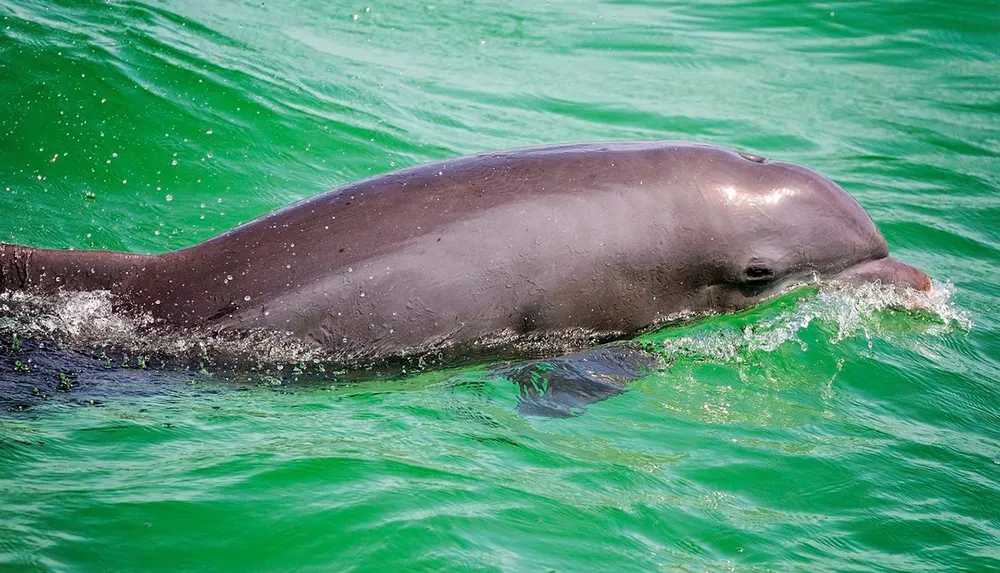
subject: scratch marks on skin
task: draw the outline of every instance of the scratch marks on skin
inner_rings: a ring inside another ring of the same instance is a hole
[[[28,269],[31,265],[32,254],[30,250],[24,250],[13,245],[2,245],[0,248],[0,288],[4,288],[8,290],[20,290],[28,287]]]
[[[18,253],[18,251],[15,251],[13,259],[13,263],[19,279],[19,283],[18,288],[25,288],[28,284],[28,269],[31,262],[32,255],[31,251]],[[18,254],[22,255],[19,258]]]
[[[698,192],[702,199],[702,203],[706,205],[711,203],[707,195],[703,186],[696,176],[699,173],[695,172],[689,172],[688,177],[690,181],[693,186]]]

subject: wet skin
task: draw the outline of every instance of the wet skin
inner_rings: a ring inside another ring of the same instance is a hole
[[[272,213],[190,248],[154,256],[95,251],[59,251],[0,245],[0,284],[6,290],[111,290],[128,306],[150,313],[162,324],[233,329],[268,328],[325,349],[338,361],[372,360],[439,347],[470,348],[483,340],[510,344],[522,339],[566,338],[583,342],[624,337],[683,312],[727,312],[742,309],[799,284],[819,279],[886,283],[928,291],[931,283],[923,272],[890,258],[886,242],[865,210],[834,182],[807,168],[718,147],[684,142],[620,142],[566,145],[486,153],[396,171],[332,190]]]

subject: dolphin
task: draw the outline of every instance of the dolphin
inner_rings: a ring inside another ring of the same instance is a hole
[[[690,313],[723,313],[744,309],[791,288],[811,281],[876,282],[926,291],[932,286],[925,272],[891,258],[885,239],[862,206],[833,181],[805,167],[713,145],[673,141],[568,144],[483,153],[395,171],[334,189],[273,212],[194,246],[161,254],[42,249],[0,244],[0,290],[50,293],[61,290],[106,290],[123,306],[148,314],[160,325],[233,331],[264,329],[322,349],[334,360],[355,363],[444,349],[458,353],[550,342],[567,351],[622,338]]]

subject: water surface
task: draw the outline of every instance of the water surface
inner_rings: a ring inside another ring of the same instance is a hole
[[[517,388],[480,365],[344,386],[335,381],[225,383],[210,373],[87,367],[69,390],[32,401],[30,410],[0,414],[0,569],[14,571],[203,570],[762,571],[774,570],[983,571],[1000,569],[1000,293],[996,270],[1000,257],[1000,13],[993,2],[646,2],[390,2],[364,6],[323,2],[7,0],[0,13],[0,240],[37,246],[160,252],[187,246],[302,197],[387,170],[478,151],[568,141],[623,139],[691,139],[747,149],[821,170],[854,194],[878,222],[896,256],[929,272],[944,294],[932,312],[893,310],[879,293],[838,296],[813,291],[792,294],[746,313],[696,322],[646,337],[670,364],[572,419],[519,416]],[[47,371],[34,362],[21,372],[13,348],[0,358],[0,377],[36,376]]]

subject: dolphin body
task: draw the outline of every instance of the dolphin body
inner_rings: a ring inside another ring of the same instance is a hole
[[[685,313],[728,312],[742,309],[797,285],[823,278],[849,282],[875,281],[929,291],[931,282],[922,271],[890,258],[886,242],[869,215],[849,194],[824,176],[804,167],[712,145],[671,141],[569,144],[485,153],[395,171],[331,190],[274,212],[194,246],[158,255],[98,251],[52,250],[0,244],[0,290],[50,293],[60,290],[108,290],[126,307],[150,314],[160,325],[234,330],[269,329],[326,351],[334,360],[353,364],[447,348],[457,351],[550,339],[561,341],[561,348],[577,348],[630,335]]]

